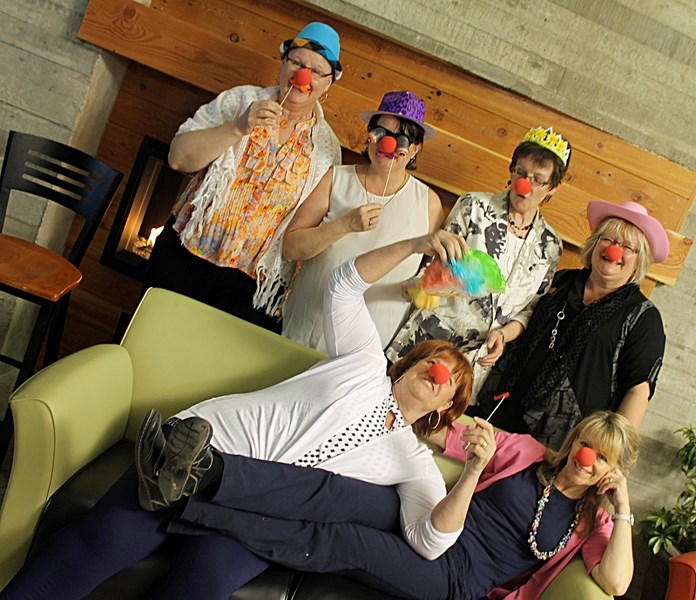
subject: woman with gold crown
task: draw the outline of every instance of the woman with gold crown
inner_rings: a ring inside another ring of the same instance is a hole
[[[507,189],[500,193],[470,192],[460,197],[447,218],[444,228],[462,236],[470,247],[484,252],[495,259],[506,281],[505,291],[476,298],[458,294],[441,299],[438,306],[430,308],[415,308],[386,350],[387,358],[393,363],[406,354],[417,343],[426,339],[445,339],[453,342],[467,353],[475,369],[474,382],[474,397],[490,368],[502,355],[506,342],[516,339],[524,330],[539,299],[549,288],[562,251],[561,239],[538,211],[541,204],[548,201],[559,188],[569,165],[571,150],[569,142],[551,128],[538,127],[528,131],[523,140],[514,150],[509,168],[510,178]]]

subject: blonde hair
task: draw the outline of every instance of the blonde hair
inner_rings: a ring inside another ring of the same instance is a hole
[[[626,220],[616,217],[610,217],[601,221],[594,229],[583,245],[581,252],[582,265],[586,268],[591,269],[592,254],[600,238],[612,233],[631,241],[631,245],[636,245],[638,250],[636,267],[628,283],[640,284],[645,277],[650,266],[653,261],[652,253],[647,238],[640,229]]]
[[[623,415],[607,410],[594,412],[584,419],[571,430],[558,451],[547,449],[544,461],[537,470],[538,479],[546,486],[563,468],[567,462],[574,444],[578,440],[588,441],[596,452],[603,455],[610,464],[616,467],[625,475],[635,466],[638,456],[639,436],[633,424]],[[597,494],[594,486],[587,491],[585,498],[585,506],[581,522],[583,531],[589,533],[595,526],[602,499]]]

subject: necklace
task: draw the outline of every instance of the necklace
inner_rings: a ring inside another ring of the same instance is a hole
[[[536,538],[544,508],[549,499],[555,478],[555,475],[544,489],[538,502],[536,513],[531,528],[528,539],[529,544],[533,554],[537,559],[545,561],[552,557],[566,546],[568,541],[579,522],[582,511],[584,507],[585,497],[577,502],[575,516],[567,531],[553,550],[541,552],[538,550]]]
[[[508,212],[507,219],[508,223],[514,231],[513,232],[516,236],[524,239],[531,228],[534,221],[534,217],[529,224],[525,226],[521,226],[517,225],[511,215]]]
[[[382,202],[383,207],[386,207],[394,198],[403,187],[408,179],[409,175],[405,171],[402,182],[397,189],[387,200]],[[366,170],[363,183],[364,184],[366,203],[369,203],[369,198],[367,186],[367,170]],[[389,175],[388,173],[387,179],[383,192],[381,196],[384,199],[385,192],[388,184]],[[390,172],[391,170],[391,164],[390,166]]]
[[[567,304],[568,303],[564,302],[563,306],[556,316],[557,317],[557,321],[554,327],[551,332],[550,342],[549,343],[548,348],[552,350],[554,348],[556,339],[558,334],[558,328],[561,321],[565,319],[566,315],[565,314],[565,309]]]

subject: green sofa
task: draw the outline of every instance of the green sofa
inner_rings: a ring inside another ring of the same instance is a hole
[[[305,369],[322,359],[324,355],[188,298],[160,289],[150,289],[144,296],[121,343],[94,346],[64,358],[36,374],[12,395],[10,403],[15,423],[14,461],[0,516],[0,589],[4,587],[31,551],[44,538],[93,504],[132,461],[133,443],[140,421],[152,406],[167,416],[199,401],[215,395],[254,390],[273,384]],[[277,567],[258,577],[231,597],[235,599],[290,600],[368,598],[386,597],[338,576],[299,574]],[[137,598],[157,577],[167,573],[167,556],[147,561],[114,577],[89,598]],[[608,598],[586,573],[580,560],[573,561],[542,596],[543,600],[554,600]],[[459,464],[442,457],[436,457],[449,483],[458,477]]]

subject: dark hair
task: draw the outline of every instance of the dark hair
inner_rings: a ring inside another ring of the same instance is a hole
[[[511,174],[519,159],[527,157],[539,166],[543,166],[548,162],[552,162],[553,166],[553,171],[550,179],[551,187],[554,188],[560,184],[565,176],[571,159],[572,151],[569,141],[568,146],[569,153],[567,162],[565,165],[562,159],[552,151],[547,149],[532,141],[524,141],[517,146],[513,153],[509,168]]]
[[[457,387],[452,400],[452,405],[440,413],[441,418],[436,428],[431,428],[428,421],[433,413],[426,415],[412,424],[413,431],[420,436],[432,434],[450,425],[464,413],[469,404],[472,395],[473,369],[469,361],[461,350],[451,342],[444,340],[432,340],[420,341],[405,356],[389,367],[388,373],[393,383],[397,381],[404,373],[419,361],[434,358],[451,361],[455,366],[452,373],[457,383]]]
[[[398,133],[406,135],[413,144],[423,144],[425,131],[422,127],[412,120],[401,117],[397,115],[392,115],[399,121],[399,129]],[[382,114],[376,114],[371,117],[367,127],[368,132],[380,126],[378,122]],[[416,156],[407,164],[406,169],[411,170],[416,170]],[[362,157],[369,158],[367,147],[362,153]]]

